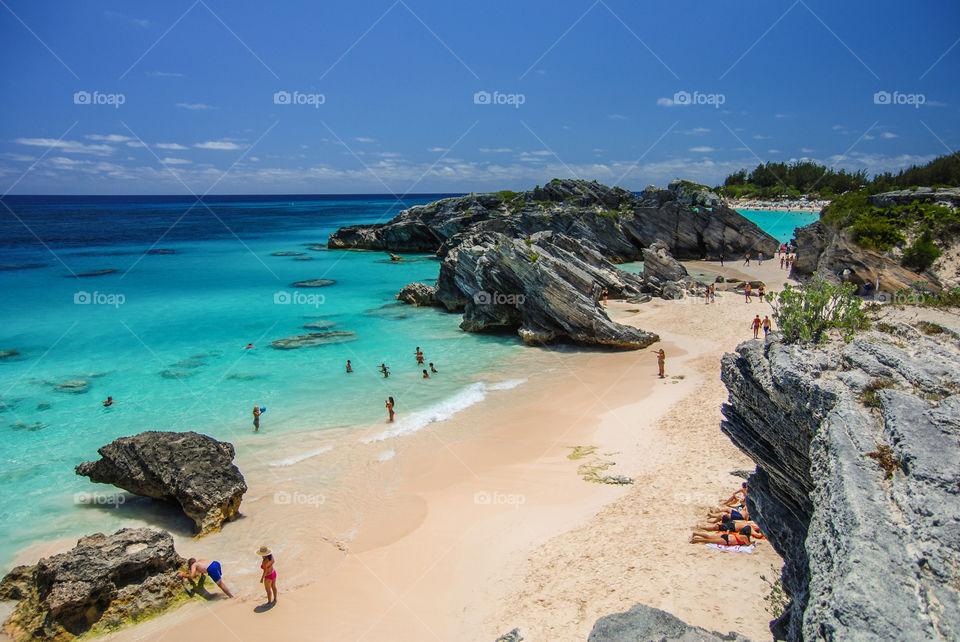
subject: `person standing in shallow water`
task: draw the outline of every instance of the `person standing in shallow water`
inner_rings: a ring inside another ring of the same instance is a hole
[[[260,423],[260,419],[261,411],[258,406],[254,406],[252,413],[253,415],[253,423],[255,432],[259,431]]]
[[[385,407],[387,408],[389,415],[388,421],[392,423],[394,420],[394,413],[395,415],[394,406],[394,400],[391,395],[385,402]]]
[[[429,363],[430,372],[432,373],[436,373],[438,372],[435,368],[433,362]]]
[[[353,371],[351,363],[351,360],[348,359],[346,362],[346,373],[352,373]]]
[[[659,374],[659,378],[665,378],[664,369],[665,371],[665,353],[663,349],[660,349],[656,354],[657,358]]]
[[[387,366],[383,363],[382,363],[380,367],[380,371],[383,375],[386,379],[389,375],[389,370]]]
[[[416,348],[415,355],[416,357],[417,365],[423,365],[424,363],[424,356],[419,346],[417,347]]]

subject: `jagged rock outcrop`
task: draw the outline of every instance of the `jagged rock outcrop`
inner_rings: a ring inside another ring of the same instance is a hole
[[[436,252],[442,257],[467,236],[485,232],[497,232],[513,238],[523,238],[540,231],[553,231],[589,243],[606,257],[619,262],[640,259],[642,249],[659,240],[664,241],[673,255],[679,258],[703,258],[724,253],[728,256],[760,251],[772,256],[778,245],[777,241],[718,199],[716,195],[690,183],[675,180],[666,190],[645,190],[640,197],[623,189],[580,180],[555,179],[546,185],[523,193],[503,192],[450,198],[405,210],[387,223],[344,227],[330,236],[327,247],[342,249],[353,248],[400,252]]]
[[[223,522],[233,520],[237,515],[247,486],[241,473],[233,463],[235,452],[233,445],[195,432],[172,432],[148,431],[133,436],[119,438],[97,450],[102,459],[81,464],[75,468],[78,475],[89,477],[92,482],[111,484],[133,493],[177,505],[195,522],[195,531],[202,535],[220,530]]]
[[[182,581],[175,574],[186,562],[174,551],[173,539],[169,533],[146,528],[124,528],[111,535],[97,534],[81,538],[71,551],[40,559],[35,566],[17,566],[0,581],[0,599],[19,601],[13,612],[3,625],[3,631],[17,642],[36,639],[64,641],[91,631],[103,631],[166,609],[184,593]]]
[[[815,348],[783,344],[778,335],[743,343],[722,361],[722,378],[730,393],[721,429],[757,464],[748,495],[749,510],[784,561],[783,584],[793,603],[770,628],[780,640],[838,639],[957,639],[960,635],[960,397],[959,328],[933,330],[940,333],[929,337],[892,316],[876,326],[888,331],[862,333],[849,344],[838,342]],[[889,480],[875,458],[885,461],[891,474]]]
[[[687,270],[670,254],[665,242],[658,241],[649,247],[642,250],[643,262],[644,262],[643,273],[645,277],[654,277],[662,281],[678,281],[687,276]]]
[[[890,293],[907,288],[919,281],[926,282],[935,292],[941,289],[930,274],[920,274],[903,267],[897,260],[887,254],[859,247],[852,241],[848,230],[836,231],[818,221],[795,231],[795,241],[797,256],[792,266],[791,277],[802,282],[810,280],[815,274],[835,283],[840,282],[844,269],[850,269],[848,281],[859,286],[869,282],[875,288],[879,281],[879,292]]]
[[[892,207],[911,204],[917,202],[928,202],[934,204],[943,205],[955,209],[960,208],[960,187],[934,189],[930,187],[919,187],[915,189],[899,190],[873,195],[869,198],[870,204],[876,207]]]
[[[448,253],[441,266],[436,292],[436,297],[448,311],[463,311],[462,328],[469,331],[516,331],[525,342],[533,344],[567,341],[587,345],[602,345],[623,348],[642,348],[659,339],[656,335],[611,321],[598,303],[601,290],[606,287],[611,298],[627,298],[639,296],[643,288],[642,280],[617,268],[597,252],[581,241],[553,232],[540,232],[522,240],[497,233],[484,232],[466,239]]]
[[[670,641],[685,642],[749,642],[747,638],[735,633],[722,634],[686,624],[668,612],[645,605],[635,605],[628,611],[602,617],[596,621],[588,638],[588,642],[644,642],[651,641],[666,642]]]
[[[438,306],[440,304],[436,296],[436,288],[423,283],[415,282],[404,286],[396,296],[397,300],[417,306]]]

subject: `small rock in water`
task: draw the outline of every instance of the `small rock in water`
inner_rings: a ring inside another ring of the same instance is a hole
[[[39,411],[47,410],[51,408],[53,406],[49,403],[45,402],[40,402],[39,404],[38,402],[36,409]]]
[[[170,249],[157,248],[145,250],[144,254],[151,255],[173,255],[180,253],[176,250]]]
[[[55,391],[76,394],[80,394],[88,392],[90,385],[88,381],[84,380],[72,380],[61,383],[54,388]]]
[[[224,378],[227,380],[245,381],[249,381],[262,378],[263,376],[259,374],[255,373],[233,373]]]
[[[306,256],[302,257],[297,257],[293,259],[296,261],[310,261],[314,260],[314,257]]]
[[[99,276],[106,275],[118,272],[118,269],[102,269],[73,275],[68,275],[66,276],[87,277],[94,277]]]
[[[316,332],[273,341],[271,343],[271,347],[280,350],[290,350],[294,349],[347,342],[356,340],[357,336],[355,332],[349,331],[331,331],[329,332]]]
[[[285,257],[289,257],[302,256],[306,253],[302,252],[294,251],[279,251],[277,252],[272,252],[271,256]]]
[[[312,279],[303,281],[299,281],[291,284],[291,287],[304,288],[316,288],[328,286],[336,283],[336,281],[331,279],[321,279]]]
[[[311,245],[306,249],[313,251],[327,251],[328,249],[325,245],[317,244],[313,244],[315,245]]]
[[[19,430],[36,431],[42,429],[46,425],[40,422],[28,423],[19,421],[12,424],[11,427],[14,430]]]
[[[0,359],[9,359],[20,355],[19,351],[15,349],[11,349],[9,350],[0,350]]]
[[[206,365],[206,362],[202,358],[192,357],[190,358],[181,360],[171,364],[169,364],[171,368],[195,369]]]
[[[195,370],[185,369],[163,369],[159,374],[162,378],[169,379],[186,379],[196,374]]]

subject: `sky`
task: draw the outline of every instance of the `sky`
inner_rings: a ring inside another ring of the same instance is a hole
[[[682,178],[716,186],[728,173],[764,162],[806,159],[871,174],[906,167],[960,149],[960,2],[944,1],[850,3],[824,0],[717,2],[609,0],[496,0],[467,3],[448,0],[364,0],[309,2],[254,2],[245,0],[85,1],[1,0],[0,7],[3,100],[0,104],[0,194],[277,194],[458,192],[529,189],[557,177],[577,177],[636,190]]]

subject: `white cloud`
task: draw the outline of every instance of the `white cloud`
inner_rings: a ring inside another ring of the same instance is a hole
[[[608,115],[610,116],[607,117],[612,120],[626,120],[627,118],[626,116],[616,113]]]
[[[894,133],[890,132],[885,132],[881,134],[881,137],[885,139],[889,139],[898,138],[898,135]]]
[[[482,153],[509,153],[513,151],[512,148],[504,147],[499,148],[479,148],[478,151]]]
[[[801,147],[800,150],[801,153],[813,153],[817,150],[809,148],[805,147]]]
[[[356,137],[355,140],[360,143],[372,143],[376,142],[375,139],[367,137]]]
[[[673,99],[664,97],[657,99],[656,103],[658,106],[669,107],[675,106],[676,104]]]
[[[217,107],[202,103],[185,103],[181,102],[174,105],[178,108],[194,111],[205,110],[212,110],[217,109]]]
[[[875,138],[875,136],[867,134],[864,134],[862,138],[864,139],[862,140],[874,140]]]
[[[782,153],[781,150],[777,149],[769,149],[768,148],[767,153],[772,154],[777,154]]]
[[[36,160],[36,157],[21,154],[11,153],[5,153],[4,156],[14,161],[23,162],[32,162]]]
[[[135,140],[128,136],[114,134],[106,135],[91,134],[85,136],[86,139],[113,143],[125,142]]]
[[[678,130],[677,133],[685,135],[699,135],[711,132],[710,128],[700,127],[696,127],[688,130]]]
[[[142,148],[147,147],[146,143],[144,143],[140,141],[130,141],[126,142],[127,147],[138,148]]]
[[[154,146],[159,149],[170,150],[186,150],[188,147],[175,143],[156,143]]]
[[[700,146],[694,147],[689,149],[690,152],[701,153],[708,153],[717,151],[715,148],[707,146]]]
[[[191,164],[192,161],[184,159],[170,157],[166,157],[161,160],[162,163],[169,165],[178,165]]]
[[[440,147],[434,147],[426,149],[428,152],[432,152],[437,153],[444,152],[448,151],[448,148]]]
[[[775,118],[780,119],[784,119],[790,117],[786,114],[780,113],[776,114],[775,113]]]
[[[243,146],[238,145],[235,143],[227,141],[205,141],[207,142],[197,143],[192,146],[200,149],[215,150],[238,150],[243,149]]]
[[[115,148],[105,144],[97,145],[89,145],[76,141],[60,140],[49,138],[16,138],[13,142],[18,144],[31,146],[44,147],[50,147],[58,149],[64,153],[80,153],[100,155],[108,155],[114,152]]]
[[[771,136],[761,135],[754,135],[752,138],[755,140],[768,140],[772,138]]]

